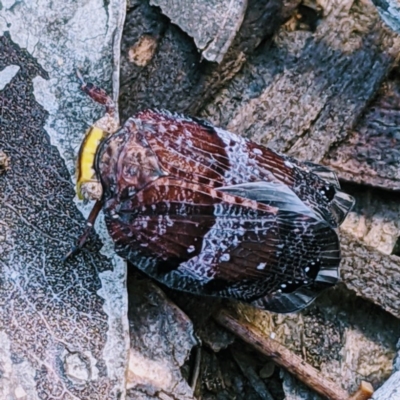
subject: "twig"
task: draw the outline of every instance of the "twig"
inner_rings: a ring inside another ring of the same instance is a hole
[[[335,383],[330,380],[323,377],[321,373],[285,347],[276,341],[264,336],[248,323],[240,322],[231,315],[227,310],[222,309],[213,314],[213,318],[220,324],[238,336],[243,340],[265,355],[271,358],[275,363],[284,368],[305,384],[316,392],[330,400],[366,400],[371,397],[373,390],[371,385],[366,382],[362,382],[356,393],[351,396],[343,389]]]

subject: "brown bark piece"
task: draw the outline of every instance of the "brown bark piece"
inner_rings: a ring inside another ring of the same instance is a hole
[[[373,302],[400,319],[400,268],[399,257],[385,255],[356,242],[353,238],[345,234],[341,234],[342,261],[341,266],[341,277],[346,286],[360,296]]]
[[[220,64],[202,59],[192,39],[179,28],[167,20],[156,7],[152,7],[144,0],[138,0],[132,8],[128,10],[122,42],[121,73],[121,94],[120,99],[121,119],[125,120],[141,109],[156,107],[196,115],[212,96],[241,69],[246,60],[247,55],[251,54],[261,41],[272,35],[281,22],[280,14],[283,6],[281,0],[249,0],[244,12],[243,20],[229,48]],[[146,63],[137,63],[132,55],[143,40],[146,35],[146,42],[152,41],[152,57],[146,57]],[[198,2],[197,14],[201,20],[208,18],[213,25],[217,22],[211,18],[216,14],[207,12],[208,2]],[[288,2],[287,8],[293,7],[293,2]],[[187,13],[192,11],[190,7]]]
[[[341,231],[353,236],[355,241],[358,241],[384,254],[390,255],[392,254],[399,255],[400,219],[400,194],[395,192],[389,192],[366,186],[343,184],[342,188],[345,192],[351,194],[356,200],[355,205],[349,215],[341,226]]]
[[[221,310],[214,314],[214,318],[223,326],[233,332],[243,340],[251,345],[263,354],[271,358],[277,364],[285,368],[312,389],[323,396],[331,400],[347,400],[349,397],[348,393],[335,383],[323,377],[321,373],[308,364],[301,358],[274,340],[269,338],[257,331],[250,325],[236,320],[227,310]]]
[[[261,47],[243,69],[205,109],[202,115],[218,125],[226,127],[232,131],[268,145],[279,151],[285,152],[302,159],[318,162],[329,152],[332,145],[342,141],[353,126],[385,76],[392,67],[400,47],[399,38],[383,24],[373,5],[362,2],[350,2],[338,5],[334,0],[323,4],[323,18],[319,20],[315,32],[294,30],[290,22],[280,29],[272,46]]]
[[[400,190],[400,135],[398,129],[400,122],[400,78],[398,67],[391,74],[381,87],[376,97],[355,127],[349,134],[347,139],[325,157],[323,162],[331,166],[338,172],[340,177],[349,181],[395,190]]]

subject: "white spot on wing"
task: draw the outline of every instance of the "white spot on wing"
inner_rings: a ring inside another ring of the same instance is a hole
[[[284,161],[285,166],[287,166],[289,168],[293,168],[293,164],[291,163],[287,160]]]
[[[225,253],[221,255],[220,260],[220,261],[225,262],[229,261],[230,259],[230,255],[227,253]]]

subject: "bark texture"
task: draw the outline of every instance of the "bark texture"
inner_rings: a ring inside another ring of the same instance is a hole
[[[129,11],[123,40],[121,106],[124,119],[143,107],[159,107],[203,117],[217,125],[301,159],[323,163],[337,171],[340,177],[355,183],[367,183],[376,187],[396,189],[398,151],[396,126],[397,108],[396,63],[400,47],[399,37],[382,20],[374,4],[364,1],[325,1],[301,3],[291,2],[248,2],[241,27],[235,30],[233,24],[213,26],[214,15],[205,7],[201,10],[195,5],[192,16],[184,7],[185,1],[174,3],[156,0],[161,10],[149,7],[145,1],[136,1]],[[357,389],[359,379],[365,379],[378,388],[390,375],[397,341],[400,334],[398,298],[399,260],[395,249],[399,233],[396,193],[390,199],[381,193],[365,194],[365,188],[348,187],[361,201],[342,231],[342,285],[323,296],[309,309],[295,316],[277,316],[244,307],[243,318],[290,348],[351,394]],[[258,398],[261,385],[251,375],[242,382],[253,382],[253,390],[235,387],[224,373],[229,362],[225,349],[216,354],[204,350],[198,387],[194,394],[212,398],[234,394],[239,398]],[[189,295],[170,295],[195,322],[203,312],[203,320],[194,324],[196,329],[210,348],[220,349],[230,343],[219,333],[213,334],[203,326],[213,326],[207,319],[209,306],[190,305]],[[285,375],[283,389],[288,399],[318,398],[313,393]],[[151,55],[144,66],[128,58],[129,51],[137,52],[140,43],[150,43],[146,35],[152,38]],[[202,26],[195,27],[196,21],[206,21],[201,12],[212,20],[205,23],[213,33],[206,37]],[[249,371],[235,354],[233,360],[240,370],[230,374],[239,380],[240,371]],[[268,387],[262,395],[283,398],[283,394]],[[219,51],[207,59],[206,43]],[[228,16],[239,18],[239,8]],[[178,5],[183,7],[181,16],[176,12]],[[224,46],[229,40],[232,44],[226,52]],[[164,18],[163,13],[173,20],[173,24]],[[212,58],[220,60],[219,64],[208,61]],[[258,13],[256,3],[265,13]]]

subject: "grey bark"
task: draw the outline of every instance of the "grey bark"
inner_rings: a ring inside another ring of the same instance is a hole
[[[342,178],[350,181],[382,188],[396,190],[400,190],[400,152],[399,147],[400,133],[399,129],[400,115],[399,111],[400,97],[399,89],[400,82],[397,72],[393,71],[384,82],[371,105],[367,106],[363,114],[346,139],[324,158],[324,162],[334,167]]]
[[[384,385],[375,392],[371,400],[400,400],[400,372],[397,372],[392,375]]]
[[[124,15],[121,2],[114,1],[106,5],[98,1],[87,1],[83,4],[40,1],[0,2],[0,74],[2,78],[0,97],[0,150],[9,157],[9,165],[0,177],[0,399],[43,399],[47,398],[78,399],[115,399],[124,397],[127,339],[126,297],[124,293],[124,267],[120,261],[100,253],[101,243],[97,235],[92,235],[85,250],[64,264],[63,259],[85,227],[85,219],[73,200],[75,195],[71,177],[79,144],[88,125],[103,112],[80,92],[75,73],[76,68],[82,68],[107,89],[111,91],[115,64],[113,42],[118,46],[120,32],[118,26]],[[97,37],[90,29],[97,26]]]

